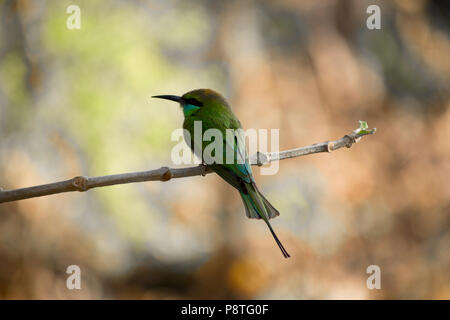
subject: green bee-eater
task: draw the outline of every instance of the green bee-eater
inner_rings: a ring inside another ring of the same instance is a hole
[[[276,217],[280,214],[259,191],[256,185],[249,162],[244,140],[242,136],[237,135],[231,146],[226,134],[227,129],[237,130],[242,128],[241,124],[232,111],[226,100],[218,93],[209,89],[199,89],[188,92],[181,96],[167,95],[160,95],[152,97],[175,101],[179,103],[183,111],[185,119],[182,127],[191,134],[185,136],[186,143],[204,162],[203,151],[209,143],[201,140],[201,146],[195,147],[194,135],[194,121],[201,121],[203,134],[207,129],[217,129],[222,133],[224,150],[223,154],[225,158],[227,149],[234,153],[232,163],[227,163],[227,161],[216,162],[208,164],[213,170],[227,182],[239,191],[245,207],[247,217],[259,219],[263,219],[268,227],[285,258],[290,257],[273,230],[269,221],[269,219]],[[202,154],[197,154],[198,150],[202,150]]]

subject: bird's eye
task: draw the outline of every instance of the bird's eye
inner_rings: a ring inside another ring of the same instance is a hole
[[[185,103],[200,107],[203,106],[203,103],[194,98],[186,98],[188,99],[184,99]]]

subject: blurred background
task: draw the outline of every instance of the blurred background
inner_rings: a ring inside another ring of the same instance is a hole
[[[195,88],[212,88],[224,94],[245,128],[280,128],[280,149],[293,148],[342,137],[358,127],[358,120],[365,120],[378,131],[349,149],[281,161],[278,175],[260,176],[258,167],[254,170],[260,189],[282,214],[271,222],[292,258],[284,259],[263,222],[246,219],[239,194],[215,175],[115,186],[0,204],[0,299],[180,299],[203,298],[226,299],[450,299],[450,112],[449,85],[450,81],[449,2],[442,0],[382,1],[338,0],[218,1],[90,1],[4,1],[0,2],[0,187],[10,189],[48,183],[81,175],[92,176],[153,169],[171,165],[172,131],[182,126],[183,114],[174,103],[149,98],[156,94],[182,94]],[[65,270],[70,264],[81,267],[81,290],[67,290]],[[381,7],[381,30],[368,30],[366,8],[372,3]],[[369,290],[366,285],[368,265],[380,266],[382,290]],[[74,4],[81,8],[81,29],[67,29],[68,6]]]

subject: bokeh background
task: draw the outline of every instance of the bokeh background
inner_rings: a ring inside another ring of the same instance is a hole
[[[0,1],[0,186],[6,190],[66,179],[80,174],[90,176],[145,170],[171,165],[171,132],[182,125],[182,113],[174,103],[149,98],[156,94],[181,94],[195,88],[212,88],[226,95],[245,128],[279,128],[281,150],[342,137],[356,128],[360,119],[378,130],[350,149],[281,161],[278,175],[260,177],[258,167],[254,171],[261,190],[282,214],[271,222],[293,258],[284,260],[263,222],[247,219],[239,195],[215,175],[101,188],[84,193],[70,193],[0,204],[0,299],[63,299],[176,299],[195,298],[234,299],[391,299],[450,299],[450,134],[449,85],[450,81],[449,2],[436,0],[362,1],[358,0],[198,1],[80,1]],[[66,267],[75,264],[81,267],[82,290],[66,289]],[[366,29],[367,7],[372,3],[381,7],[381,30]],[[73,3],[81,7],[81,30],[68,30],[66,8]],[[381,290],[368,290],[366,268],[374,264],[381,268]]]

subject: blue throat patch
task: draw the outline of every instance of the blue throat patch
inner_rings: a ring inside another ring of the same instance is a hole
[[[201,107],[190,104],[184,104],[183,107],[183,112],[185,117],[189,116],[194,112],[200,108]]]

